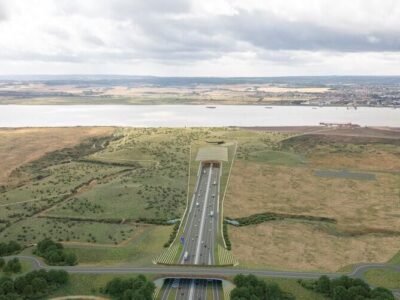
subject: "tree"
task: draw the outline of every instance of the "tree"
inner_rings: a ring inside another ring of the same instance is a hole
[[[345,287],[340,285],[340,286],[335,287],[333,291],[333,295],[332,299],[335,300],[352,300],[348,291]]]
[[[316,285],[316,291],[320,293],[322,293],[328,295],[330,294],[331,287],[330,286],[330,279],[325,275],[323,275],[317,280]]]
[[[20,272],[22,268],[18,258],[14,258],[10,260],[9,260],[5,266],[4,268],[4,272],[9,273],[16,273]]]
[[[73,253],[69,253],[65,255],[65,261],[67,265],[72,266],[77,264],[77,256]]]
[[[0,257],[0,270],[4,268],[3,267],[5,266],[5,260],[4,259]]]
[[[24,287],[23,294],[24,296],[28,298],[33,294],[33,289],[32,285],[27,285]]]
[[[395,298],[392,293],[392,292],[385,288],[379,287],[377,287],[371,291],[371,297],[372,299],[381,300],[395,300]]]

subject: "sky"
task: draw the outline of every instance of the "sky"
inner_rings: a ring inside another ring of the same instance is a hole
[[[170,76],[271,76],[334,75],[400,75],[400,0],[190,0],[0,0],[0,75],[31,74],[114,74]]]

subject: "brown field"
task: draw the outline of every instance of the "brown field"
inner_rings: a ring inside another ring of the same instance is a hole
[[[317,134],[300,135],[284,140],[275,152],[269,152],[267,147],[264,156],[252,156],[250,151],[261,151],[255,147],[239,145],[239,149],[244,153],[234,164],[224,205],[224,215],[233,218],[245,217],[266,212],[334,218],[336,225],[319,222],[272,221],[261,224],[241,227],[229,227],[230,236],[233,252],[243,265],[303,270],[316,270],[335,271],[347,265],[364,262],[385,262],[392,258],[400,249],[400,146],[398,133],[394,130],[362,129],[354,130],[327,130],[327,135]],[[375,175],[376,180],[360,180],[340,178],[324,178],[315,176],[314,172],[319,169],[348,170],[356,172],[368,172]],[[304,158],[300,161],[296,161],[296,156]]]
[[[335,218],[338,222],[337,227],[339,231],[354,232],[371,232],[387,230],[400,231],[400,198],[400,176],[386,173],[377,174],[377,181],[359,180],[352,180],[336,178],[321,178],[313,175],[313,170],[303,167],[293,167],[264,164],[253,162],[236,161],[232,172],[230,185],[225,202],[224,215],[231,217],[242,217],[263,212],[302,214]]]
[[[318,271],[335,271],[347,265],[357,262],[384,262],[390,259],[400,248],[400,240],[398,236],[392,237],[380,237],[371,235],[356,237],[340,237],[328,234],[316,224],[309,224],[297,222],[280,221],[266,223],[244,227],[230,227],[230,235],[233,245],[233,253],[244,266],[258,267],[265,266],[278,269]]]
[[[14,169],[26,163],[39,158],[49,152],[68,147],[74,146],[87,138],[111,134],[115,128],[95,127],[77,127],[75,128],[34,128],[12,129],[0,129],[0,185],[5,183],[8,176]]]

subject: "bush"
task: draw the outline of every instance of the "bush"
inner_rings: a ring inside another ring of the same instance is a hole
[[[13,280],[13,279],[6,277],[0,278],[0,300],[23,299],[28,299],[43,298],[61,286],[67,283],[69,278],[68,273],[62,270],[52,270],[47,272],[46,270],[39,270],[30,272]]]
[[[21,272],[22,268],[21,264],[20,263],[18,258],[14,258],[10,260],[6,263],[6,264],[3,270],[6,273],[17,273]]]
[[[11,241],[7,243],[3,242],[0,243],[0,256],[5,256],[9,255],[14,254],[20,251],[22,247],[21,246],[20,244],[14,241]]]
[[[49,265],[67,265],[71,266],[77,264],[77,258],[75,254],[66,252],[62,244],[53,242],[51,239],[47,238],[38,243],[36,249],[34,250],[34,254],[43,257]]]
[[[231,300],[257,299],[283,300],[290,300],[295,299],[292,295],[285,292],[281,290],[277,284],[273,283],[269,284],[264,281],[259,279],[253,275],[247,275],[247,276],[239,274],[234,277],[234,283],[236,286],[231,293]]]
[[[223,225],[223,234],[227,249],[227,250],[231,250],[231,244],[228,233],[228,226],[225,222]]]
[[[175,238],[178,231],[180,225],[180,221],[179,221],[174,224],[173,230],[170,235],[169,239],[164,245],[165,248],[169,247],[171,245]]]
[[[5,264],[5,260],[4,259],[0,257],[0,270],[4,268]]]
[[[155,287],[154,282],[148,281],[146,277],[142,275],[140,275],[135,278],[124,279],[116,278],[113,279],[107,283],[106,288],[102,289],[105,294],[108,294],[117,299],[132,300],[136,299],[147,300],[152,300]]]

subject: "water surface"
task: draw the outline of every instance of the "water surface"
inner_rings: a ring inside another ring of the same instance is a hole
[[[321,122],[346,123],[350,122],[364,126],[383,126],[400,127],[400,109],[363,107],[356,109],[348,109],[344,107],[324,107],[276,106],[269,108],[262,106],[240,105],[218,106],[214,109],[207,108],[203,105],[77,105],[42,105],[38,106],[22,105],[0,105],[0,127],[46,127],[69,126],[117,126],[156,127],[237,126],[310,126],[317,125]]]

